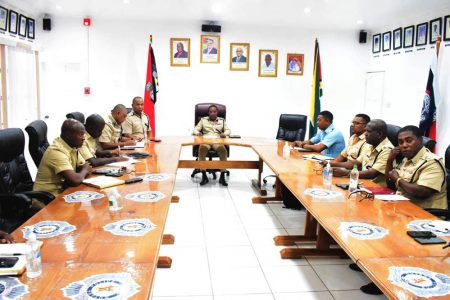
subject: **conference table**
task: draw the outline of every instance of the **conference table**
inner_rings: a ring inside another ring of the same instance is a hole
[[[22,229],[42,221],[64,221],[76,227],[74,231],[45,239],[41,249],[43,272],[39,278],[29,279],[24,274],[18,278],[30,291],[20,299],[63,299],[62,289],[82,280],[88,289],[89,279],[100,274],[129,274],[134,281],[130,299],[149,299],[156,267],[171,267],[171,257],[159,257],[160,244],[175,243],[175,237],[163,231],[171,202],[178,202],[178,197],[173,194],[178,168],[202,168],[219,169],[224,168],[255,169],[256,178],[252,183],[259,195],[253,198],[253,203],[263,203],[268,200],[280,200],[279,189],[276,190],[275,197],[264,197],[266,193],[261,184],[264,163],[276,174],[277,181],[281,182],[301,201],[307,211],[305,234],[300,236],[278,236],[274,238],[275,245],[299,245],[299,248],[288,248],[281,250],[281,258],[294,258],[309,255],[329,255],[350,256],[375,283],[392,299],[418,299],[413,294],[390,283],[388,279],[388,270],[391,265],[418,266],[450,276],[448,249],[444,250],[441,245],[421,246],[406,235],[407,224],[414,220],[432,220],[436,218],[408,201],[384,202],[376,199],[360,201],[355,195],[347,200],[347,193],[332,187],[340,196],[333,200],[324,201],[304,193],[308,188],[322,188],[322,177],[315,162],[303,159],[302,154],[292,150],[288,160],[282,157],[283,142],[263,138],[217,139],[202,137],[161,137],[161,143],[147,142],[144,151],[152,155],[135,165],[135,172],[125,175],[123,179],[149,174],[165,174],[165,181],[147,181],[115,187],[123,199],[123,209],[114,212],[108,210],[107,189],[101,190],[84,185],[66,190],[12,234],[18,242],[24,242]],[[246,147],[252,149],[259,156],[257,160],[208,161],[204,162],[180,159],[182,146],[203,144],[221,143],[235,147]],[[353,238],[339,229],[342,222],[366,222],[387,229],[390,233],[380,239],[362,241]],[[103,228],[109,224],[132,219],[148,219],[153,225],[152,229],[141,236],[125,236],[115,235]],[[161,200],[149,202],[138,202],[124,199],[125,195],[149,191],[162,193]],[[106,196],[90,201],[67,203],[63,197],[78,192],[98,192]],[[91,291],[110,296],[118,286],[116,282],[107,280],[90,287]],[[315,243],[315,247],[301,248],[303,242]],[[334,178],[333,183],[346,182],[347,178]],[[375,185],[370,181],[362,180],[366,186]],[[448,242],[450,238],[443,237]]]

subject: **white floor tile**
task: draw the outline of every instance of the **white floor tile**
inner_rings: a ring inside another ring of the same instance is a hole
[[[214,299],[217,300],[274,300],[274,298],[272,294],[268,293],[269,294],[254,294],[234,295],[230,295],[218,296],[214,296]]]
[[[205,241],[208,247],[215,246],[246,246],[250,245],[250,242],[245,231],[242,229],[229,229],[225,226],[222,228],[209,228],[205,227]]]
[[[274,215],[273,211],[272,211],[268,205],[264,204],[255,204],[251,203],[251,199],[249,199],[245,204],[237,205],[236,204],[236,208],[238,212],[241,216],[251,216],[255,215],[268,216]]]
[[[316,291],[325,291],[327,290],[325,286],[310,266],[279,266],[277,267],[263,267],[264,273],[271,289],[273,293],[293,292]]]
[[[155,275],[153,287],[153,296],[172,296],[201,295],[212,295],[211,285],[208,267],[197,267],[195,270],[195,276],[193,276],[192,269],[181,269],[177,270],[172,268],[168,269],[157,269]]]
[[[275,299],[278,300],[300,300],[298,299],[305,300],[332,300],[334,299],[331,294],[327,291],[322,291],[324,292],[309,292],[289,293],[279,293],[275,294]]]
[[[257,246],[255,245],[262,246],[275,246],[273,238],[276,236],[281,235],[287,235],[287,231],[285,229],[281,228],[271,228],[267,229],[247,229],[247,233],[251,242],[252,245]]]
[[[365,294],[358,289],[359,290],[338,291],[331,291],[332,294],[335,300],[384,300],[388,299],[386,296],[382,295],[371,295]]]
[[[351,259],[344,259],[337,257],[327,257],[311,256],[307,256],[306,258],[311,265],[348,265],[353,262]]]
[[[212,296],[188,296],[170,297],[166,297],[162,296],[164,297],[153,297],[150,299],[155,300],[214,300],[214,297]]]
[[[306,214],[305,210],[295,210],[291,209],[283,208],[284,204],[281,202],[270,202],[272,203],[268,203],[268,204],[276,216],[277,215],[304,215]]]
[[[305,265],[309,265],[307,259],[282,259],[280,254],[280,250],[287,247],[285,246],[275,246],[255,246],[254,249],[256,253],[258,260],[263,267],[263,268],[273,266],[284,266]],[[296,248],[295,246],[292,247]]]
[[[283,228],[282,224],[279,222],[276,216],[264,215],[250,215],[248,216],[242,217],[242,221],[246,229],[262,229],[279,228]]]
[[[362,272],[357,272],[352,270],[346,265],[314,265],[313,268],[329,290],[344,290],[359,289],[359,287],[366,284],[370,282],[370,279]]]
[[[244,229],[240,218],[238,215],[218,214],[210,215],[212,214],[206,214],[204,215],[203,216],[203,223],[204,227],[212,229],[217,228],[225,228],[225,227],[229,229]]]
[[[214,295],[234,295],[249,294],[270,293],[270,290],[262,271],[260,267],[237,267],[232,269],[226,268],[219,268],[211,271],[211,278]]]
[[[294,215],[292,214],[290,215],[278,215],[277,217],[280,222],[283,226],[285,228],[304,228],[305,224],[305,214],[298,214]]]
[[[248,267],[259,267],[259,263],[251,246],[222,246],[220,247],[208,247],[207,249],[209,265],[212,272],[218,268],[225,268]]]

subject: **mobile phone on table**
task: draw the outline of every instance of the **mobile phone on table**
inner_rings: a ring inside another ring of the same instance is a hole
[[[407,231],[407,233],[410,237],[415,238],[428,238],[437,237],[430,231]]]
[[[421,244],[445,244],[446,242],[446,241],[438,237],[433,237],[429,238],[414,238],[414,240]]]
[[[16,264],[19,259],[18,257],[1,257],[0,260],[0,268],[12,268]]]
[[[340,183],[336,183],[336,186],[341,188],[345,190],[348,190],[349,186],[349,184]]]

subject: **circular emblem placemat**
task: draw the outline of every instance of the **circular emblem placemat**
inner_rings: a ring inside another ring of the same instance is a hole
[[[425,269],[413,267],[401,267],[391,266],[389,269],[389,275],[388,279],[394,284],[407,290],[420,297],[425,297],[427,298],[437,296],[444,296],[450,294],[450,277],[444,274],[433,272]]]
[[[332,190],[317,188],[309,188],[304,191],[304,193],[307,195],[318,198],[325,198],[329,199],[336,198],[342,195],[340,194],[342,193]]]
[[[130,219],[122,220],[112,223],[110,223],[104,226],[104,230],[110,232],[115,235],[126,236],[142,236],[156,227],[156,225],[152,223],[149,219],[143,218],[138,219]]]
[[[126,199],[138,202],[156,202],[166,197],[162,192],[156,191],[142,191],[144,192],[139,192],[126,195],[125,197]]]
[[[63,295],[73,300],[98,299],[108,299],[117,300],[128,299],[137,293],[140,287],[133,279],[129,273],[106,273],[102,274],[94,275],[80,281],[74,282],[63,288],[62,287]]]
[[[387,235],[389,232],[388,230],[382,227],[376,226],[370,224],[358,222],[341,222],[339,229],[342,233],[348,234],[353,237],[360,240],[367,240],[380,239]]]
[[[0,277],[0,299],[6,299],[10,300],[14,299],[18,299],[23,295],[29,292],[28,287],[20,282],[17,278],[11,277]]]
[[[441,221],[425,220],[415,220],[410,222],[407,226],[410,229],[417,231],[430,231],[436,235],[437,236],[450,236],[450,222]],[[439,224],[444,226],[435,226]]]
[[[170,178],[170,175],[165,173],[151,173],[153,174],[148,174],[140,176],[139,177],[143,178],[143,181],[146,182],[157,182],[164,181]]]
[[[82,202],[86,202],[105,197],[105,195],[97,192],[91,191],[79,191],[63,196],[66,202],[71,203]]]
[[[76,230],[76,226],[72,225],[67,222],[63,221],[42,221],[30,226],[28,226],[22,229],[24,237],[27,239],[30,232],[35,233],[37,238],[49,238],[68,233]]]

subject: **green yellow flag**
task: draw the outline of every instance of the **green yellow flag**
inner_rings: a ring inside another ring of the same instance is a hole
[[[314,66],[312,88],[311,106],[310,115],[309,134],[309,138],[312,138],[317,132],[317,118],[320,111],[320,102],[322,95],[322,84],[321,67],[319,47],[319,44],[316,38],[315,42],[314,61]]]

